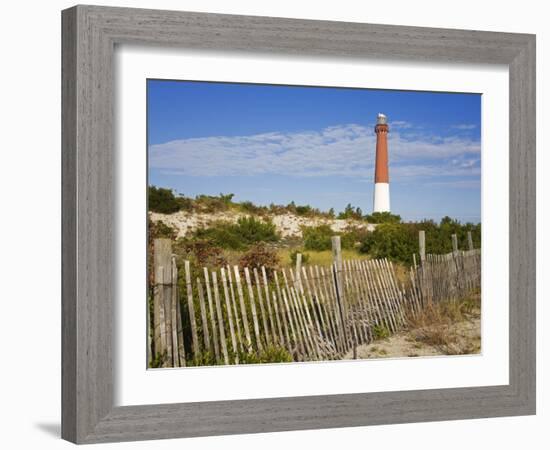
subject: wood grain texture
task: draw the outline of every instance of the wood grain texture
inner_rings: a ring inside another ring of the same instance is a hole
[[[77,382],[76,371],[77,351],[76,316],[77,306],[76,271],[77,267],[76,224],[77,197],[76,186],[76,135],[76,113],[77,97],[76,92],[77,70],[76,9],[73,8],[64,12],[62,16],[62,33],[63,37],[62,46],[62,406],[62,435],[66,440],[77,441],[76,428],[76,421],[77,401],[76,396]]]
[[[62,283],[62,437],[71,441],[82,443],[262,432],[527,414],[535,413],[535,41],[533,35],[380,25],[86,6],[78,6],[62,12],[62,80],[62,202],[63,206]],[[193,49],[294,55],[298,57],[365,58],[401,59],[417,61],[505,64],[509,66],[510,80],[510,384],[503,386],[196,403],[113,407],[112,338],[116,267],[113,251],[113,230],[117,199],[114,192],[113,167],[116,162],[113,133],[113,54],[115,45],[124,43],[182,47]]]

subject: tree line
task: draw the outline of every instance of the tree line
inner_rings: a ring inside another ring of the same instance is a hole
[[[278,205],[273,203],[268,206],[256,205],[249,201],[237,202],[233,200],[234,194],[220,194],[216,196],[206,195],[199,195],[193,198],[177,193],[170,189],[153,186],[148,187],[148,207],[149,211],[165,214],[171,214],[182,211],[208,213],[223,212],[231,209],[241,212],[254,215],[275,215],[288,213],[304,217],[320,217],[332,219],[345,219],[364,220],[370,223],[396,223],[402,221],[400,216],[388,213],[376,213],[364,215],[361,208],[348,204],[343,211],[336,213],[333,207],[327,211],[323,211],[310,205],[299,205],[292,201],[286,205]]]

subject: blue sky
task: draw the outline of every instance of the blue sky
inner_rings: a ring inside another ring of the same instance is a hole
[[[331,207],[340,212],[349,203],[362,209],[364,213],[372,212],[375,141],[374,127],[378,111],[388,115],[390,129],[389,142],[391,210],[406,220],[435,219],[448,215],[463,221],[479,222],[481,213],[480,171],[481,157],[481,95],[475,94],[442,93],[338,88],[328,88],[154,80],[148,80],[148,184],[170,188],[187,196],[202,194],[234,193],[236,201],[248,200],[258,204],[286,204],[292,201],[326,210]]]

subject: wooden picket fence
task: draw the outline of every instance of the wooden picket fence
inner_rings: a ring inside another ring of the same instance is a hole
[[[362,344],[368,343],[381,336],[395,333],[404,327],[410,314],[416,314],[432,303],[462,298],[480,287],[480,250],[455,251],[446,255],[424,255],[420,238],[420,264],[410,268],[410,280],[399,282],[393,263],[385,259],[361,260],[341,260],[340,237],[333,237],[334,263],[330,266],[303,266],[299,255],[294,269],[268,270],[264,267],[250,267],[193,268],[187,260],[180,269],[171,253],[171,241],[157,238],[154,242],[154,279],[152,331],[149,336],[149,364],[166,367],[209,364],[238,364],[249,355],[260,355],[270,349],[285,348],[295,361],[303,361],[341,359]]]

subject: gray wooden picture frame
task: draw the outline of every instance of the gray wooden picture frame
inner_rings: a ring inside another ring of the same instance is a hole
[[[88,6],[76,6],[62,12],[62,437],[76,443],[87,443],[358,426],[397,423],[535,414],[535,35],[259,17]],[[337,58],[380,58],[419,61],[503,64],[509,67],[510,206],[509,351],[509,384],[498,386],[316,396],[114,407],[112,350],[115,267],[113,258],[115,197],[113,193],[115,152],[113,133],[114,114],[113,59],[115,45],[125,43],[215,50],[322,56]]]

